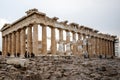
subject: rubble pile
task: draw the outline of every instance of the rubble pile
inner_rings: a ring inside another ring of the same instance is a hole
[[[0,57],[0,80],[120,80],[120,59],[114,58],[116,59],[100,59],[96,58],[90,59],[85,59],[75,56],[38,56],[40,57],[31,58],[27,58],[27,66],[20,65],[22,62],[20,64],[16,63],[12,64],[7,63],[9,59],[10,58],[4,58]],[[25,61],[23,61],[24,64]],[[17,59],[16,57],[15,59]],[[21,60],[19,59],[21,61],[22,59]]]

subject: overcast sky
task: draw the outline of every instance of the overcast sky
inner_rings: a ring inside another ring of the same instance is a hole
[[[60,18],[60,21],[68,20],[70,22],[75,22],[81,25],[83,25],[99,30],[100,32],[107,33],[115,35],[120,36],[120,0],[1,0],[0,3],[0,29],[4,23],[7,22],[11,23],[23,16],[26,15],[25,12],[26,11],[29,9],[36,8],[41,12],[43,12],[47,14],[47,16],[52,17],[54,17],[55,16]],[[0,35],[0,42],[1,40],[1,33]],[[1,48],[1,43],[0,45],[0,50]]]

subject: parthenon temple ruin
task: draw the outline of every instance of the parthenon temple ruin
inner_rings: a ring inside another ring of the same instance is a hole
[[[107,34],[100,33],[99,31],[76,23],[68,23],[68,21],[63,21],[61,22],[57,20],[60,18],[55,17],[51,18],[49,17],[44,13],[40,12],[36,9],[31,9],[27,11],[26,10],[26,15],[16,21],[11,24],[5,24],[2,28],[1,30],[2,34],[2,48],[3,56],[17,57],[17,56],[22,57],[24,57],[26,53],[29,56],[33,55],[37,56],[42,55],[72,55],[83,56],[85,55],[90,57],[94,57],[103,56],[103,57],[114,56],[115,52],[115,42],[116,36]],[[47,27],[49,27],[51,32],[50,42],[50,50],[47,49],[48,45],[47,38]],[[42,34],[41,41],[38,40],[38,36],[40,32],[41,36]],[[41,27],[41,31],[38,31],[38,28]],[[58,41],[55,37],[59,37]],[[56,30],[58,30],[58,33],[56,33]],[[66,35],[65,36],[63,32],[65,32]],[[66,39],[63,39],[64,35]],[[60,34],[57,36],[56,35],[56,34]]]

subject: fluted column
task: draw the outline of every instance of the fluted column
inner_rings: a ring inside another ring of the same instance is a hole
[[[42,27],[42,52],[43,54],[47,54],[47,37],[46,26],[45,25],[41,25]]]
[[[108,48],[109,47],[108,44],[108,40],[106,40],[106,57],[107,57],[109,53]]]
[[[33,26],[33,52],[36,56],[40,55],[38,53],[38,25],[35,23]]]
[[[101,43],[102,47],[101,50],[102,48],[102,53],[101,53],[103,57],[104,55],[104,39],[101,39]]]
[[[5,41],[4,52],[4,56],[6,56],[7,52],[6,48],[7,46],[7,37],[5,35]]]
[[[53,27],[51,27],[51,52],[52,54],[56,54],[56,43],[55,32],[55,28]]]
[[[106,49],[106,38],[104,41],[104,47],[105,47],[104,52],[105,58],[107,53],[106,52],[107,47]]]
[[[8,54],[8,34],[6,37],[6,54]]]
[[[97,56],[99,56],[99,50],[100,52],[99,48],[100,46],[99,41],[99,37],[97,37]]]
[[[59,54],[62,55],[63,55],[64,51],[64,47],[63,40],[63,30],[61,29],[59,29],[59,49],[58,47],[59,51]]]
[[[10,38],[10,53],[12,56],[12,33],[9,34]]]
[[[109,40],[107,40],[107,45],[108,49],[107,47],[107,54],[109,58]]]
[[[21,42],[20,40],[21,44],[20,47],[21,45],[21,53],[20,57],[24,57],[24,55],[26,50],[25,43],[26,45],[25,40],[25,36],[26,38],[25,32],[25,28],[23,28],[24,29],[21,29],[20,35],[21,37],[20,36],[21,40],[20,38]]]
[[[5,43],[5,39],[3,35],[2,38],[2,54],[4,57],[4,48],[5,44],[3,43]]]
[[[95,58],[97,55],[97,37],[95,37]]]
[[[101,55],[101,38],[99,38],[99,55]]]
[[[87,35],[83,34],[83,54],[88,54],[87,47],[87,41],[86,36]]]
[[[107,48],[106,43],[106,39],[104,40],[105,50],[105,58],[107,54]]]
[[[18,30],[16,33],[16,54],[19,54],[20,56],[20,32]]]
[[[71,55],[71,51],[70,42],[70,33],[67,29],[66,31],[66,53],[67,55]]]
[[[76,33],[75,32],[71,32],[73,33],[73,54],[77,54],[77,50],[76,41]]]
[[[16,53],[16,32],[14,32],[14,52],[15,58],[17,56]]]
[[[103,54],[102,53],[102,40],[103,39],[99,38],[99,55]]]
[[[12,46],[11,57],[14,57],[15,51],[15,32],[13,32],[11,38],[12,36]]]
[[[112,41],[110,41],[110,52],[112,57],[113,55],[113,54],[112,51],[113,53],[112,48]]]
[[[76,33],[75,32],[71,32],[73,33],[73,42],[76,42]]]
[[[88,41],[88,51],[89,57],[92,57],[93,56],[92,51],[92,44],[93,46],[92,42],[93,36],[89,36]]]
[[[94,58],[96,54],[95,45],[96,47],[96,40],[94,36],[92,38],[92,48],[91,50],[92,52]]]
[[[104,55],[106,58],[106,39],[104,39]]]
[[[82,34],[80,33],[78,33],[78,37],[77,46],[77,51],[79,56],[82,56],[82,48],[83,50],[82,45],[82,39],[81,38]]]
[[[87,39],[88,45],[85,46],[88,48],[86,48],[89,55],[91,58],[90,48],[91,48],[90,44],[91,46],[90,42],[91,43],[89,34]]]
[[[4,56],[8,55],[7,54],[7,36],[5,36],[5,41],[4,52]]]
[[[108,49],[109,51],[108,50],[109,54],[109,58],[111,55],[111,48],[110,39],[108,42],[108,47],[109,45]]]
[[[115,57],[115,41],[113,41],[113,54]]]
[[[69,43],[70,41],[70,33],[67,29],[66,31],[66,43]]]
[[[103,55],[105,56],[106,51],[104,50],[106,50],[105,43],[105,39],[103,39]]]
[[[26,28],[28,28],[27,37],[27,50],[29,56],[32,52],[32,26],[31,25]]]
[[[11,48],[10,43],[10,33],[8,36],[8,52],[10,55],[10,46]]]
[[[63,30],[61,29],[59,29],[59,41],[63,41]]]
[[[112,54],[114,57],[114,49],[115,45],[114,47],[114,41],[111,42],[112,46],[111,44],[112,48]]]

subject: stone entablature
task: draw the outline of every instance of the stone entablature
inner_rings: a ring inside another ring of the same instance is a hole
[[[26,51],[26,42],[27,40],[27,52],[32,53],[33,53],[36,55],[38,55],[38,25],[41,25],[42,27],[42,52],[43,54],[47,54],[47,43],[46,36],[47,38],[46,31],[46,27],[50,27],[51,29],[51,52],[52,54],[56,54],[57,50],[56,49],[56,45],[57,43],[55,35],[56,35],[55,30],[56,29],[60,30],[59,31],[60,43],[59,41],[60,48],[58,49],[61,49],[66,46],[61,43],[63,40],[63,30],[66,31],[66,45],[70,43],[72,45],[72,49],[74,50],[68,51],[69,52],[73,51],[71,52],[74,54],[79,54],[78,51],[78,46],[80,47],[80,45],[83,45],[82,49],[83,49],[80,54],[82,54],[85,52],[89,53],[91,56],[93,53],[97,54],[97,53],[100,54],[105,53],[109,54],[108,51],[106,51],[102,49],[102,47],[106,48],[107,47],[110,51],[111,49],[113,53],[110,54],[114,55],[114,43],[116,36],[111,35],[107,34],[99,33],[99,31],[82,25],[80,25],[76,23],[69,23],[69,25],[67,20],[65,21],[59,22],[56,20],[60,19],[56,17],[50,18],[44,13],[40,12],[36,9],[32,9],[28,11],[27,10],[27,15],[19,19],[13,23],[11,24],[5,24],[1,30],[2,34],[3,42],[3,53],[6,54],[8,53],[13,54],[18,54],[16,53],[23,54],[23,56]],[[81,36],[80,40],[82,40],[82,41],[77,47],[77,42],[79,42],[79,38],[80,36],[78,36],[78,40],[76,40],[76,34],[81,35]],[[70,38],[70,34],[68,33],[72,33],[73,35],[73,40],[71,43]],[[25,33],[26,29],[28,29],[27,38],[26,40],[25,36],[26,36]],[[101,50],[99,52],[98,49],[100,47]],[[65,52],[64,48],[62,51]],[[33,34],[32,31],[32,27],[33,29]],[[85,45],[82,44],[84,43]],[[18,45],[19,47],[16,46]],[[11,49],[9,48],[12,47]],[[97,47],[98,45],[99,47]],[[67,50],[65,51],[67,52]],[[101,51],[103,50],[103,52]],[[32,36],[33,35],[35,36]],[[100,46],[101,45],[103,46]],[[92,51],[93,49],[93,52]]]

